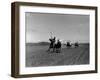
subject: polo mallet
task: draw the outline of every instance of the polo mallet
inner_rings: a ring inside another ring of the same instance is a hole
[[[51,39],[53,34],[51,31],[50,34]]]

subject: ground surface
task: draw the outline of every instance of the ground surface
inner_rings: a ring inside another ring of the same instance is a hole
[[[77,48],[66,48],[66,46],[63,47],[61,53],[49,52],[47,52],[47,51],[49,44],[48,46],[44,45],[46,46],[39,45],[41,46],[37,45],[39,46],[29,45],[27,43],[26,48],[26,67],[30,67],[45,66],[50,66],[65,65],[76,65],[85,64],[89,64],[89,44],[82,44]]]

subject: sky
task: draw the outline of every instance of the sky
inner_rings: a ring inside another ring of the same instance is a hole
[[[52,36],[54,37],[55,35],[56,39],[60,39],[63,42],[69,41],[70,40],[71,42],[75,42],[77,41],[81,43],[88,43],[89,41],[89,15],[83,15],[67,14],[57,14],[51,13],[53,14],[49,13],[38,13],[26,12],[25,15],[25,23],[26,27],[25,25],[26,31],[26,43],[35,43],[43,41],[49,41],[49,39],[52,31]]]

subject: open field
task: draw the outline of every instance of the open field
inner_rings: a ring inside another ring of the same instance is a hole
[[[47,52],[49,45],[39,45],[35,46],[37,45],[32,45],[26,44],[26,67],[33,67],[46,66],[50,66],[65,65],[76,65],[85,64],[89,64],[89,44],[80,44],[79,47],[75,48],[66,48],[66,46],[63,46],[61,52],[62,53],[48,52]]]

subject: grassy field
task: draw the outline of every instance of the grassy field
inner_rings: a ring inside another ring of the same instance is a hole
[[[38,46],[26,44],[26,67],[32,67],[47,66],[51,66],[66,65],[78,65],[85,64],[89,64],[89,44],[80,44],[80,46],[76,48],[66,48],[66,46],[63,46],[61,52],[62,53],[48,52],[47,52],[49,45],[39,45],[41,46],[37,45]]]

